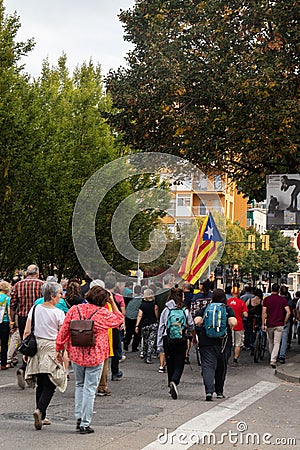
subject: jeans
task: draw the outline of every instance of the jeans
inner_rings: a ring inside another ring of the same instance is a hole
[[[163,336],[163,344],[165,352],[167,369],[168,377],[168,386],[172,380],[177,386],[179,384],[184,368],[185,355],[186,355],[187,342],[188,341],[184,340],[180,343],[173,344],[168,342],[168,338]]]
[[[103,364],[102,362],[100,365],[88,367],[80,366],[72,362],[73,367],[75,376],[75,415],[76,419],[81,419],[80,427],[88,427],[92,421],[94,403],[96,391],[100,380]]]
[[[282,333],[280,349],[279,354],[279,358],[281,359],[285,359],[286,354],[286,350],[288,341],[288,337],[290,328],[290,322],[286,322],[288,323],[283,327],[283,331]]]
[[[267,328],[267,332],[269,345],[269,351],[271,356],[270,361],[271,365],[276,363],[279,351],[282,334],[283,330],[283,326],[279,326],[277,327]]]
[[[206,394],[213,394],[214,391],[218,394],[223,394],[224,385],[227,371],[227,364],[231,353],[231,349],[227,344],[223,351],[221,346],[204,346],[199,348],[201,357],[201,366],[203,381],[205,386],[205,390]]]
[[[0,325],[0,332],[1,352],[1,366],[6,366],[7,362],[8,343],[10,332],[9,322],[2,322]]]
[[[36,400],[36,406],[40,411],[42,416],[42,420],[44,420],[46,416],[46,411],[53,396],[55,391],[56,387],[52,382],[49,377],[47,373],[38,373],[37,376]]]

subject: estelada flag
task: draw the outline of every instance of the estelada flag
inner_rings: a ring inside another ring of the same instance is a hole
[[[217,254],[219,245],[223,241],[211,214],[206,217],[203,223],[199,229],[192,245],[185,259],[178,272],[181,277],[193,285],[198,280],[208,267]]]

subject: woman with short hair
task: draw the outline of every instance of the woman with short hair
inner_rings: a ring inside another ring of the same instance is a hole
[[[51,425],[50,421],[46,416],[46,412],[55,391],[56,387],[62,392],[66,390],[67,380],[62,365],[58,364],[56,360],[56,347],[55,349],[57,335],[65,317],[64,313],[56,307],[61,297],[62,290],[61,285],[55,282],[46,282],[44,286],[44,303],[33,306],[29,312],[24,333],[24,338],[30,334],[33,311],[34,311],[34,333],[36,337],[38,350],[35,356],[27,358],[27,367],[25,375],[25,381],[33,388],[37,383],[36,394],[36,408],[33,414],[34,418],[34,425],[37,430],[41,430],[42,425]]]
[[[111,293],[99,286],[94,286],[86,294],[86,304],[74,305],[68,312],[62,327],[58,335],[56,343],[56,358],[62,364],[62,355],[65,344],[73,367],[76,381],[75,386],[75,416],[77,420],[76,429],[81,434],[89,434],[94,432],[90,425],[92,419],[94,402],[96,392],[100,379],[104,361],[109,355],[108,329],[120,326],[124,320],[123,314],[119,310]],[[70,330],[70,322],[73,320],[86,319],[91,317],[94,322],[95,346],[85,347],[72,346]],[[105,306],[106,302],[110,303],[113,311],[109,311]]]

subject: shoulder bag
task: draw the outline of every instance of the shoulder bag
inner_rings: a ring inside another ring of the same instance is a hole
[[[18,347],[18,349],[22,354],[26,356],[33,357],[37,352],[37,343],[36,338],[34,334],[35,311],[36,306],[34,306],[32,314],[31,327],[31,331],[29,335],[24,339],[23,339]]]

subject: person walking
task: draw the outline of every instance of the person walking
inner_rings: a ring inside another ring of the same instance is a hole
[[[64,299],[69,309],[70,308],[75,305],[81,304],[84,300],[84,295],[82,294],[80,282],[77,278],[73,278],[68,281],[65,297]],[[89,287],[89,282],[88,285]]]
[[[244,342],[244,328],[243,319],[246,319],[248,316],[248,309],[244,301],[239,298],[239,287],[233,287],[231,292],[232,296],[227,302],[227,306],[232,308],[234,312],[237,322],[232,331],[233,336],[234,356],[233,362],[233,366],[238,366],[238,360],[240,353],[242,347]]]
[[[206,330],[203,324],[203,320],[207,306],[198,311],[194,320],[197,330],[198,342],[201,359],[201,371],[205,388],[206,397],[206,401],[212,401],[214,391],[219,399],[224,398],[224,385],[226,377],[228,361],[230,357],[232,344],[232,335],[231,331],[237,323],[233,309],[230,307],[226,306],[226,318],[227,334],[223,337],[207,337]],[[212,299],[211,303],[223,303],[226,305],[227,300],[224,291],[221,289],[215,289],[212,294]]]
[[[122,334],[124,330],[124,325],[123,321],[120,327],[113,328],[112,332],[113,352],[113,356],[111,356],[111,381],[119,381],[123,376],[123,372],[119,369],[119,365],[120,359],[122,362],[122,344],[121,340]],[[116,292],[117,282],[116,278],[110,274],[104,278],[105,287],[113,296],[115,303],[125,319],[126,312],[124,297],[120,294]]]
[[[28,266],[25,274],[26,278],[17,282],[12,288],[10,309],[11,319],[11,328],[12,334],[18,327],[21,341],[24,337],[24,332],[28,314],[34,303],[38,298],[42,297],[42,287],[45,282],[39,279],[39,267],[33,264]],[[26,368],[26,364],[23,359],[21,367],[17,371],[17,381],[18,385],[21,389],[25,389],[25,380],[24,376]],[[15,320],[17,314],[18,316],[18,322],[16,325]]]
[[[281,284],[279,294],[287,300],[290,311],[290,314],[289,319],[284,326],[282,334],[280,348],[279,352],[278,359],[281,364],[285,364],[286,353],[288,342],[288,337],[290,329],[291,326],[292,328],[293,320],[293,304],[291,296],[288,290],[287,286]]]
[[[9,297],[11,290],[11,284],[5,281],[1,281],[0,284],[0,332],[1,354],[1,370],[5,370],[12,366],[9,365],[11,364],[7,364],[8,349],[8,345],[10,333],[10,297]]]
[[[244,319],[243,321],[244,329],[244,348],[247,350],[251,349],[250,340],[251,342],[252,332],[252,324],[248,319]],[[249,301],[253,298],[254,298],[254,293],[253,295],[251,286],[246,284],[245,286],[244,284],[244,294],[240,296],[241,300],[243,300],[246,304],[248,308]]]
[[[148,364],[152,364],[152,353],[153,353],[157,337],[158,325],[158,307],[153,300],[155,300],[154,293],[151,289],[145,289],[143,296],[143,301],[140,305],[137,316],[136,321],[135,331],[137,335],[141,333],[143,344],[143,354],[144,362]]]
[[[276,370],[276,363],[279,351],[283,328],[289,322],[290,313],[290,309],[287,301],[285,297],[279,295],[279,284],[273,283],[271,290],[272,290],[271,295],[265,298],[263,302],[262,315],[262,322],[263,330],[267,332],[269,345],[270,359],[270,366]]]
[[[171,288],[166,305],[161,314],[160,319],[157,340],[157,345],[159,349],[163,349],[166,357],[166,364],[167,368],[169,392],[174,400],[178,398],[178,387],[184,368],[185,358],[187,346],[187,333],[190,332],[193,337],[193,345],[197,343],[193,320],[189,310],[185,307],[183,291],[179,288]],[[173,324],[181,336],[179,339],[173,339],[171,335],[171,328]],[[172,313],[172,309],[176,314],[176,318]],[[171,313],[174,320],[169,316]]]
[[[192,285],[188,282],[184,280],[181,287],[183,291],[184,295],[184,302],[186,307],[190,310],[190,307],[192,299],[194,295],[193,293],[193,289]],[[187,347],[185,360],[185,364],[190,364],[189,354],[191,346],[192,336],[188,334],[187,343]]]
[[[255,342],[256,336],[257,331],[261,328],[262,322],[261,323],[262,317],[262,311],[263,291],[258,288],[254,292],[254,297],[250,298],[246,301],[246,305],[248,310],[247,324],[247,328],[249,331],[249,343],[251,351],[251,355],[254,355]]]
[[[37,430],[41,430],[43,425],[51,425],[50,420],[46,417],[47,409],[54,394],[56,387],[62,392],[66,390],[67,380],[62,366],[55,361],[56,351],[55,345],[58,332],[63,323],[65,317],[64,312],[55,307],[61,297],[62,290],[61,285],[55,282],[48,282],[43,286],[44,296],[44,303],[37,305],[30,309],[28,316],[24,333],[24,338],[28,336],[31,332],[32,315],[34,310],[34,332],[37,342],[38,350],[35,356],[27,358],[27,366],[25,375],[25,379],[29,386],[34,388],[37,383],[36,394],[36,408],[33,414],[34,418],[34,425]]]
[[[109,357],[108,329],[118,327],[124,322],[124,317],[117,307],[112,294],[106,290],[99,286],[94,286],[86,294],[86,304],[76,305],[71,308],[67,314],[64,322],[59,332],[56,343],[56,359],[62,364],[62,356],[65,344],[71,361],[73,366],[75,377],[75,406],[76,430],[83,434],[89,434],[95,431],[90,425],[92,419],[94,402],[101,375],[104,360]],[[91,317],[94,322],[95,345],[90,347],[78,347],[72,346],[70,330],[70,321],[77,320],[81,317],[86,318]],[[112,309],[111,313],[105,306],[106,302],[110,302]]]
[[[158,307],[158,314],[159,319],[163,310],[164,309],[170,293],[170,290],[174,287],[175,283],[175,275],[172,273],[167,273],[163,278],[163,287],[156,292],[155,298],[155,302]],[[158,373],[165,373],[165,355],[162,347],[159,347],[157,344],[157,348],[159,353],[159,366]]]
[[[132,352],[137,352],[140,340],[140,336],[139,331],[137,334],[135,329],[136,325],[136,321],[139,310],[142,303],[141,286],[137,284],[134,288],[133,297],[129,299],[129,301],[126,306],[125,325],[126,330],[124,340],[124,350],[128,352],[129,345],[133,337],[132,348]]]

